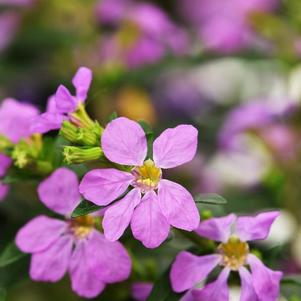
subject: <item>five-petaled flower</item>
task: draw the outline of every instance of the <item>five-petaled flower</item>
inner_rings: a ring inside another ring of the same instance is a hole
[[[196,286],[199,282],[203,281],[214,268],[219,265],[223,267],[222,271],[216,281],[212,282],[201,289],[195,289],[191,293],[195,301],[212,301],[229,300],[229,291],[227,283],[228,278],[231,271],[237,271],[241,279],[241,301],[276,301],[279,296],[279,284],[282,277],[282,272],[270,270],[254,255],[250,251],[247,241],[254,240],[263,240],[268,236],[271,226],[275,219],[279,216],[279,212],[272,211],[259,214],[255,216],[244,216],[238,217],[233,214],[219,218],[212,218],[201,222],[196,232],[203,237],[220,242],[215,255],[197,256],[185,251],[179,253],[171,269],[170,277],[172,285],[174,291],[181,292],[188,290]],[[248,270],[249,265],[251,272]]]
[[[88,91],[90,87],[92,79],[92,71],[85,67],[80,67],[76,73],[72,80],[73,85],[76,90],[76,94],[74,97],[64,85],[60,85],[57,90],[54,96],[51,96],[48,101],[46,112],[32,119],[31,128],[31,133],[45,133],[51,130],[56,130],[60,128],[64,120],[70,120],[76,124],[80,122],[77,117],[75,112],[83,107],[81,106],[86,100]],[[82,126],[81,124],[78,125]]]
[[[66,221],[56,219],[41,215],[33,219],[18,232],[16,239],[16,244],[23,252],[32,253],[30,271],[30,275],[33,280],[55,282],[61,279],[68,270],[71,277],[73,290],[79,295],[83,297],[91,298],[96,296],[104,289],[106,284],[122,281],[128,278],[131,270],[131,260],[126,250],[121,243],[108,241],[100,232],[95,229],[95,216],[85,216],[71,219],[70,215],[74,209],[80,202],[80,195],[78,189],[78,180],[75,173],[65,168],[61,168],[57,170],[39,185],[38,192],[42,202],[49,208],[55,212],[66,216]]]
[[[197,228],[200,219],[198,210],[191,195],[185,188],[178,184],[162,178],[162,169],[173,168],[192,160],[196,152],[198,131],[192,125],[181,125],[166,130],[153,142],[153,160],[147,158],[147,141],[145,133],[139,124],[122,116],[110,122],[102,134],[101,144],[105,156],[111,161],[118,164],[130,166],[130,171],[126,172],[111,168],[92,170],[85,175],[80,185],[80,191],[85,198],[100,206],[107,206],[126,192],[129,186],[133,187],[124,198],[110,206],[105,212],[103,222],[104,234],[110,240],[115,241],[121,236],[130,223],[134,237],[139,240],[148,248],[158,247],[167,237],[170,229],[170,225],[187,231],[191,231]]]

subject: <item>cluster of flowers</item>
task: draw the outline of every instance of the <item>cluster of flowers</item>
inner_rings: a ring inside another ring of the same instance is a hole
[[[10,165],[15,164],[19,168],[37,169],[46,165],[33,164],[38,156],[33,150],[37,151],[42,142],[41,134],[56,129],[60,129],[60,134],[77,146],[71,146],[64,152],[66,161],[76,162],[99,158],[105,160],[107,167],[88,171],[80,181],[75,172],[62,166],[54,170],[50,168],[37,188],[39,198],[44,205],[57,214],[64,216],[62,220],[41,215],[28,222],[16,235],[16,244],[23,252],[32,254],[30,270],[30,275],[33,280],[54,282],[60,280],[68,270],[72,281],[72,289],[81,297],[92,298],[100,294],[107,284],[126,280],[131,272],[131,259],[126,249],[118,240],[130,225],[133,237],[138,240],[147,248],[158,248],[168,237],[171,226],[185,231],[193,231],[201,237],[218,242],[215,254],[200,257],[184,251],[179,254],[172,265],[170,273],[171,286],[175,292],[185,293],[182,300],[211,301],[229,300],[228,278],[231,271],[238,272],[241,279],[241,301],[276,301],[280,294],[279,289],[282,272],[269,270],[250,250],[248,241],[266,239],[272,224],[278,216],[278,212],[267,212],[252,216],[237,217],[233,214],[223,217],[206,219],[201,221],[199,211],[191,194],[182,186],[163,177],[162,170],[176,167],[192,160],[196,154],[198,141],[198,130],[189,124],[167,129],[156,138],[151,146],[143,129],[140,124],[124,117],[115,118],[103,128],[96,122],[91,120],[85,111],[84,104],[92,79],[92,71],[81,66],[72,81],[77,93],[73,96],[65,86],[59,86],[54,96],[50,97],[46,112],[41,114],[33,106],[10,99],[4,100],[0,109],[0,151],[3,153],[0,158],[0,177],[4,176]],[[72,217],[73,212],[82,200],[82,197],[101,207],[101,210],[88,215]],[[223,268],[217,280],[202,287],[197,286],[218,266]],[[136,286],[136,294],[141,300],[147,298],[141,291],[141,286]],[[1,184],[0,188],[3,197],[8,188]],[[149,286],[145,286],[143,290],[149,291]]]

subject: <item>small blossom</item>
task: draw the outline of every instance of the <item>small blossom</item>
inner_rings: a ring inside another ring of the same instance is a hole
[[[181,292],[191,289],[200,282],[206,279],[209,273],[218,265],[222,267],[222,270],[216,281],[210,283],[201,289],[196,289],[191,292],[195,301],[211,300],[212,301],[229,300],[229,289],[227,283],[228,278],[231,271],[238,272],[241,279],[241,300],[255,300],[276,301],[279,296],[279,286],[282,276],[282,272],[270,270],[254,255],[250,251],[247,241],[259,240],[263,240],[267,238],[272,224],[279,215],[279,212],[269,212],[261,213],[255,216],[245,216],[237,217],[233,214],[219,218],[212,218],[201,222],[196,232],[201,236],[220,242],[216,254],[203,256],[197,256],[185,251],[179,253],[171,269],[170,277],[172,285],[174,291]],[[246,268],[250,266],[250,271]]]
[[[73,96],[66,87],[62,85],[59,86],[54,96],[51,96],[48,101],[46,112],[38,116],[32,120],[31,129],[31,133],[45,133],[52,130],[56,130],[60,128],[64,120],[69,120],[78,123],[80,122],[77,118],[74,113],[79,109],[80,105],[84,103],[87,97],[87,94],[91,84],[92,78],[92,71],[85,67],[80,67],[75,75],[72,80],[73,85],[77,93]]]
[[[95,229],[95,217],[90,215],[76,218],[70,218],[71,214],[80,201],[80,195],[78,189],[78,180],[75,173],[65,168],[61,168],[57,170],[39,185],[38,190],[39,196],[42,202],[50,209],[59,214],[65,215],[65,221],[41,215],[35,218],[25,225],[18,233],[16,239],[17,246],[24,252],[32,254],[30,269],[30,275],[33,280],[55,282],[63,278],[66,272],[69,272],[71,278],[72,288],[77,294],[83,297],[90,298],[96,297],[105,288],[106,284],[117,282],[127,279],[130,273],[131,267],[131,263],[130,258],[125,248],[118,242],[109,242],[100,232]]]
[[[129,186],[133,188],[124,198],[110,206],[104,214],[103,226],[105,236],[111,241],[117,240],[123,233],[130,223],[134,237],[139,240],[148,248],[158,247],[167,237],[171,226],[190,231],[194,230],[198,226],[199,220],[199,212],[191,195],[185,188],[178,184],[162,178],[162,169],[174,168],[192,160],[196,152],[198,131],[192,125],[182,125],[165,130],[153,143],[153,160],[147,157],[147,139],[141,126],[133,121],[122,117],[114,120],[108,124],[102,135],[101,143],[104,154],[112,162],[129,166],[130,171],[126,172],[111,168],[92,170],[85,175],[80,185],[80,192],[89,200],[100,206],[107,206],[128,190]]]
[[[113,25],[116,31],[106,36],[102,41],[101,56],[104,61],[124,64],[131,68],[136,68],[148,64],[152,64],[157,62],[170,52],[175,55],[180,56],[187,52],[188,41],[187,36],[183,29],[176,25],[160,8],[153,4],[133,1],[106,0],[100,2],[96,9],[97,16],[102,24],[109,25]]]
[[[256,44],[257,38],[250,21],[250,14],[258,12],[262,12],[262,13],[271,11],[277,6],[278,0],[263,0],[259,1],[232,0],[223,1],[217,0],[191,0],[183,1],[179,0],[179,5],[181,12],[187,20],[189,22],[195,27],[204,45],[207,49],[222,53],[233,53]]]

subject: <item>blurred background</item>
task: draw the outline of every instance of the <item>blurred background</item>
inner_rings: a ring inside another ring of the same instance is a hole
[[[276,223],[268,240],[255,246],[270,267],[284,270],[286,274],[301,274],[301,42],[301,0],[176,0],[152,1],[128,0],[0,0],[0,100],[9,97],[34,104],[43,112],[47,101],[61,82],[70,87],[70,80],[79,66],[87,66],[93,70],[94,78],[88,101],[88,112],[103,125],[112,111],[136,120],[146,120],[158,134],[165,128],[188,122],[199,128],[199,151],[193,162],[168,172],[170,178],[185,184],[194,193],[217,193],[229,200],[225,206],[207,206],[200,209],[210,209],[217,216],[232,212],[252,214],[263,210],[280,208],[282,214]],[[163,269],[168,266],[178,251],[189,243],[178,238],[154,251],[144,250],[139,243],[129,243],[126,236],[123,241],[142,264],[135,267],[130,281],[108,289],[96,300],[131,300],[130,284],[138,279],[152,282]],[[2,287],[8,288],[6,301],[82,300],[71,292],[68,278],[56,284],[33,283],[28,279],[26,267],[17,265],[0,273],[0,301]],[[33,188],[30,183],[12,184],[9,195],[0,205],[0,249],[12,240],[18,228],[38,213],[47,211],[38,201]],[[301,301],[300,286],[288,285],[283,287],[283,300]]]

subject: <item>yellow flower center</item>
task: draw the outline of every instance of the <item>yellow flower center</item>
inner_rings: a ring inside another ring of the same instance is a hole
[[[79,239],[83,239],[87,237],[91,232],[93,229],[95,225],[95,220],[93,216],[87,215],[86,216],[82,216],[74,218],[70,220],[70,227],[71,231],[75,237]]]
[[[218,250],[219,252],[222,256],[222,265],[229,268],[234,271],[235,271],[239,270],[239,268],[246,264],[247,256],[249,253],[249,247],[247,243],[245,242],[240,241],[240,239],[235,236],[231,236],[227,242],[226,243],[222,243],[218,246]]]
[[[132,186],[140,188],[142,192],[146,192],[152,190],[157,189],[159,181],[160,181],[162,172],[161,169],[156,167],[154,163],[151,159],[149,159],[145,161],[143,165],[135,168],[131,173],[135,176],[135,180]]]

